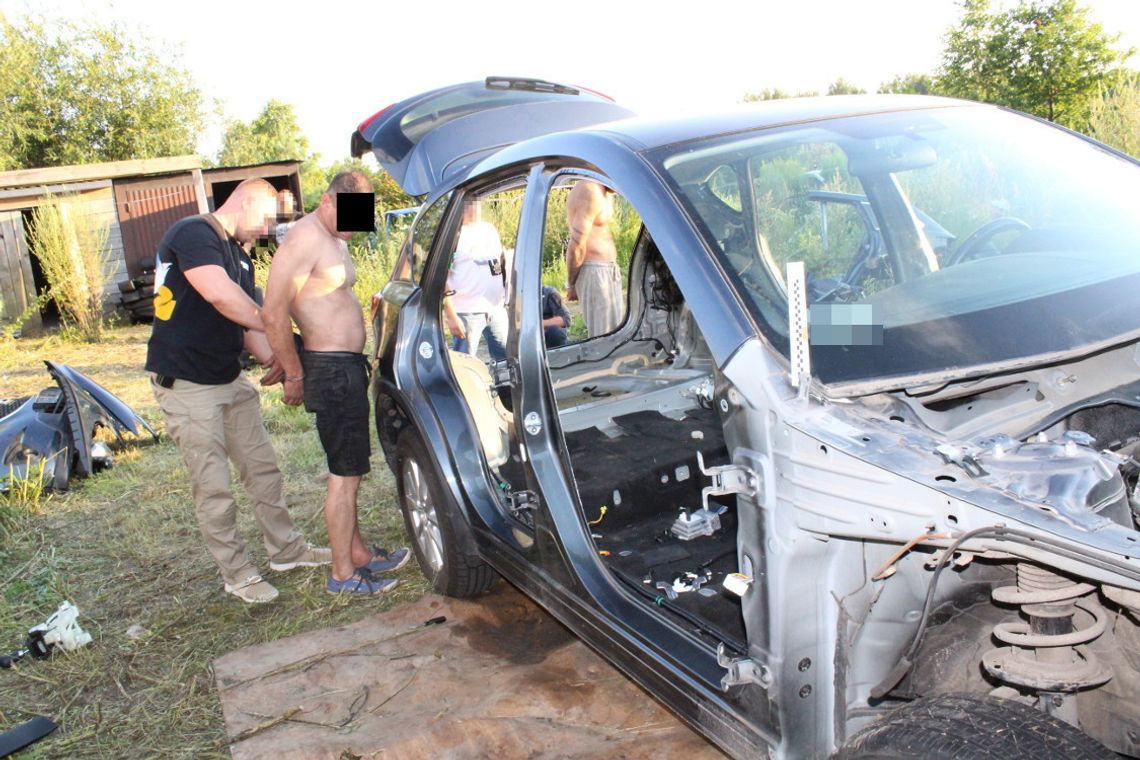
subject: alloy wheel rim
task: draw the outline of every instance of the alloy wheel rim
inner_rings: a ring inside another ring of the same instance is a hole
[[[416,459],[411,458],[405,461],[403,478],[406,505],[411,519],[413,536],[422,554],[434,573],[443,569],[443,541],[440,529],[435,505],[421,467]]]

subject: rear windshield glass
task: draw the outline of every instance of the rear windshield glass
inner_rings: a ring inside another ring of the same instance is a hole
[[[427,98],[422,103],[412,106],[400,119],[400,132],[403,139],[399,141],[404,147],[402,151],[388,151],[397,162],[424,134],[445,123],[479,111],[536,101],[569,100],[587,100],[600,101],[604,99],[585,91],[575,91],[569,88],[570,92],[551,92],[547,90],[488,88],[482,83],[465,86]]]

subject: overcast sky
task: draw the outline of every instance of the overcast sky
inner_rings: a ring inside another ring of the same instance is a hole
[[[570,0],[564,3],[518,0],[472,3],[444,1],[348,3],[331,0],[303,5],[259,0],[196,0],[178,5],[147,0],[0,0],[0,10],[13,22],[30,12],[52,18],[119,21],[161,50],[168,50],[191,72],[208,103],[220,101],[227,117],[250,121],[271,97],[292,104],[310,144],[326,162],[347,156],[350,135],[360,121],[392,102],[434,87],[496,75],[527,76],[595,88],[640,113],[673,113],[728,106],[763,88],[824,91],[838,76],[870,91],[899,74],[933,71],[937,67],[946,30],[958,21],[959,9],[954,0],[605,0]],[[1122,34],[1121,47],[1140,47],[1140,0],[1085,0],[1093,16],[1108,32]],[[198,150],[210,156],[218,149],[220,130],[216,124],[202,136]]]

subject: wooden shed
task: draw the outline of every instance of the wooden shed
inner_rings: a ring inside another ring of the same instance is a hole
[[[284,190],[291,191],[299,210],[303,198],[299,171],[302,162],[297,160],[272,162],[236,167],[224,167],[204,169],[202,173],[205,186],[209,210],[213,211],[224,202],[242,180],[255,178],[265,179],[279,191]]]
[[[120,293],[145,288],[148,302],[151,292],[145,275],[153,268],[155,251],[167,229],[178,219],[216,209],[243,179],[264,178],[280,190],[290,190],[299,203],[302,196],[298,160],[202,170],[200,156],[183,156],[0,172],[0,295],[3,317],[10,320],[24,313],[46,286],[36,258],[31,233],[31,220],[34,208],[48,202],[62,202],[108,221],[110,260],[105,295],[109,304],[119,302]],[[43,321],[52,322],[54,305],[42,311]]]
[[[35,255],[31,231],[33,209],[48,202],[63,202],[75,210],[101,218],[108,223],[109,267],[105,294],[109,303],[119,298],[115,282],[141,272],[140,262],[154,254],[155,247],[170,224],[185,216],[206,211],[206,195],[199,156],[183,156],[0,172],[0,291],[5,319],[21,316],[46,286]],[[40,314],[45,321],[52,321],[54,308],[49,307]]]

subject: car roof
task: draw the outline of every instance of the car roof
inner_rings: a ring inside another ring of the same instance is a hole
[[[940,97],[895,94],[822,96],[761,101],[710,112],[691,111],[682,116],[641,117],[592,91],[535,79],[489,77],[483,82],[469,82],[415,95],[389,107],[364,121],[352,138],[354,155],[371,150],[384,167],[409,195],[422,196],[473,173],[530,156],[528,152],[564,144],[559,136],[588,133],[640,153],[673,144],[776,127],[881,113],[982,104]]]
[[[784,126],[836,120],[873,114],[964,107],[995,108],[970,101],[928,96],[894,95],[852,95],[786,99],[745,104],[721,110],[677,117],[634,117],[550,133],[503,147],[468,168],[464,176],[478,176],[508,165],[541,157],[563,157],[591,163],[605,151],[615,148],[634,154],[643,154],[671,146],[681,146],[690,141],[700,141]],[[453,186],[466,177],[457,176],[439,189]]]
[[[689,114],[678,117],[636,117],[577,130],[606,132],[623,138],[626,143],[639,145],[641,150],[651,150],[688,141],[788,125],[882,113],[924,109],[983,105],[969,101],[931,96],[903,95],[845,95],[782,99],[743,104],[717,111]]]

